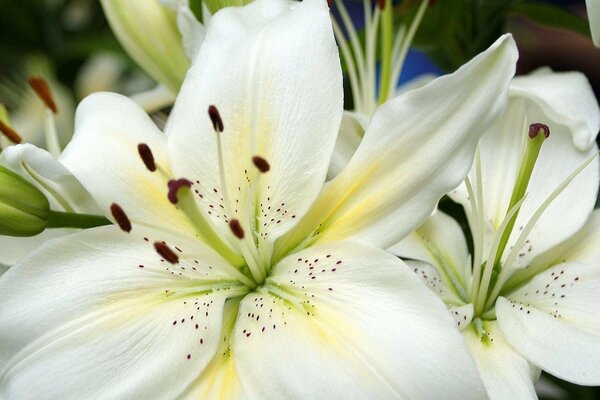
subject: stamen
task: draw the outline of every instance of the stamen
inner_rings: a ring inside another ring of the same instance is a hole
[[[534,123],[529,126],[529,136],[532,140],[540,134],[543,134],[546,139],[550,136],[550,131],[548,126],[544,124],[540,123]]]
[[[180,189],[184,187],[190,188],[192,186],[192,182],[184,178],[174,180],[168,180],[168,198],[171,203],[176,204],[180,201],[179,200],[177,194]]]
[[[237,238],[242,239],[244,238],[244,231],[238,219],[231,219],[229,223],[229,226],[232,232]]]
[[[217,133],[220,133],[224,131],[224,127],[222,119],[218,110],[215,105],[210,105],[208,109],[208,113],[213,125],[214,129]]]
[[[6,136],[10,141],[16,144],[22,143],[22,139],[19,134],[6,124],[4,122],[0,121],[0,132]]]
[[[122,230],[128,233],[132,230],[132,226],[129,219],[121,207],[117,203],[113,203],[110,208],[111,213],[119,226]]]
[[[179,258],[175,252],[168,246],[165,243],[161,242],[155,242],[154,247],[158,254],[164,258],[167,261],[172,264],[176,264],[179,263]]]
[[[218,110],[215,105],[210,105],[208,109],[208,113],[213,125],[215,132],[218,157],[220,187],[223,199],[225,210],[229,216],[233,217],[235,214],[232,208],[227,186],[226,177],[222,140],[221,134],[224,129],[223,121]]]
[[[52,112],[56,114],[58,110],[53,98],[51,91],[47,83],[43,78],[39,77],[32,77],[27,81],[31,87],[38,96]]]
[[[156,166],[153,154],[150,148],[147,144],[143,143],[139,143],[141,144],[138,144],[138,152],[143,162],[147,169],[151,172],[155,172],[156,170]]]
[[[266,173],[270,170],[270,166],[266,159],[263,158],[259,156],[254,156],[252,159],[253,163],[258,170],[262,173]]]

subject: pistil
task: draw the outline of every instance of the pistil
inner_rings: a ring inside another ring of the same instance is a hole
[[[529,126],[529,130],[527,144],[526,148],[512,193],[508,208],[510,210],[522,199],[525,194],[536,162],[543,143],[549,137],[550,133],[548,126],[540,123],[534,123]],[[495,265],[499,263],[507,244],[518,215],[518,210],[511,219],[502,234],[499,245],[493,264]]]

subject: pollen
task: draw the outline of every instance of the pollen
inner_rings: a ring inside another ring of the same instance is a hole
[[[0,132],[5,136],[12,142],[16,144],[22,143],[22,139],[20,135],[9,126],[3,122],[1,120],[0,122]]]
[[[169,246],[162,242],[155,242],[154,247],[158,254],[162,256],[165,260],[172,264],[176,264],[179,263],[179,258],[177,255]]]
[[[156,171],[156,166],[154,157],[152,152],[150,148],[147,144],[143,143],[139,143],[141,144],[138,144],[138,152],[144,164],[149,171],[152,172]]]
[[[229,223],[229,226],[232,232],[237,238],[242,239],[244,238],[244,231],[238,219],[231,219]]]
[[[128,233],[132,230],[132,226],[129,219],[121,207],[117,203],[113,203],[110,208],[111,213],[117,223],[122,230]]]
[[[254,156],[252,159],[253,163],[258,170],[262,173],[266,173],[270,170],[270,166],[266,159],[263,158],[259,156]]]
[[[44,103],[46,107],[56,114],[58,111],[57,107],[48,84],[43,78],[39,77],[32,77],[27,81],[31,87],[38,96]]]
[[[224,131],[224,125],[222,119],[218,110],[216,106],[212,105],[210,105],[208,109],[208,113],[213,125],[214,129],[217,133],[220,133]]]

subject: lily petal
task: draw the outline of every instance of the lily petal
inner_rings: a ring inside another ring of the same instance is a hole
[[[496,313],[499,325],[507,340],[518,352],[531,362],[546,371],[564,380],[583,385],[600,385],[600,371],[597,367],[597,363],[600,358],[600,300],[597,289],[600,282],[600,270],[597,265],[567,263],[558,265],[537,275],[528,283],[516,291],[498,299],[496,305]]]
[[[507,97],[508,83],[514,72],[517,54],[513,39],[505,35],[484,52],[476,57],[453,74],[439,78],[422,88],[410,91],[387,102],[377,110],[359,148],[346,168],[328,184],[303,222],[281,243],[279,253],[283,253],[319,227],[317,240],[324,242],[349,238],[385,247],[393,245],[424,221],[433,210],[437,202],[445,193],[458,185],[470,168],[478,139],[483,132],[504,109]]]
[[[368,117],[360,113],[348,111],[344,111],[340,128],[328,173],[328,178],[333,179],[346,166],[359,146],[368,126]]]
[[[249,294],[242,301],[231,350],[242,384],[252,398],[348,398],[361,399],[384,398],[466,398],[481,399],[484,394],[475,369],[454,322],[441,301],[423,285],[399,259],[381,250],[352,243],[337,243],[309,248],[288,257],[275,266],[262,291]]]
[[[586,0],[586,5],[587,11],[593,42],[596,47],[600,47],[600,3],[596,0]]]
[[[0,271],[2,271],[2,265],[4,265],[7,269],[39,247],[50,240],[64,236],[76,231],[72,229],[48,229],[38,235],[31,237],[20,237],[0,236],[0,249],[3,249],[0,253]]]
[[[232,7],[221,10],[212,18],[197,60],[190,70],[167,125],[169,159],[176,175],[199,181],[204,188],[204,207],[209,203],[226,207],[223,200],[225,189],[229,197],[231,211],[243,223],[256,214],[256,225],[264,238],[274,239],[298,221],[318,194],[324,181],[342,114],[342,75],[327,5],[322,0],[308,0],[301,3],[275,0],[258,0],[243,8]],[[225,129],[220,133],[224,171],[220,171],[216,134],[207,112],[211,104],[217,107]],[[252,162],[253,156],[260,156],[270,164],[269,173],[259,174]],[[253,184],[257,184],[256,200],[246,205]],[[220,173],[226,183],[226,188],[221,187]],[[228,230],[221,217],[217,223]]]
[[[183,215],[168,200],[167,195],[168,191],[166,178],[158,172],[151,173],[145,166],[138,152],[138,145],[143,142],[151,148],[156,163],[169,173],[166,157],[166,138],[154,124],[145,112],[131,100],[126,97],[110,93],[97,93],[87,97],[77,108],[76,119],[76,130],[73,139],[61,156],[62,162],[92,195],[109,218],[113,218],[109,211],[111,205],[116,202],[125,212],[131,221],[145,225],[192,233],[193,229]]]
[[[439,266],[435,266],[427,262],[416,260],[405,260],[405,262],[410,269],[439,297],[450,307],[455,306],[462,307],[467,300],[462,298],[453,290],[449,288],[449,286],[439,272]],[[469,314],[473,314],[472,310]]]
[[[471,264],[466,239],[460,226],[455,219],[437,209],[418,229],[388,250],[398,256],[426,262],[434,266],[445,274],[443,278],[447,285],[457,284],[465,290],[470,283],[471,275]]]
[[[150,243],[135,235],[126,235],[111,227],[102,227],[51,242],[4,274],[0,283],[2,302],[0,313],[0,397],[61,399],[68,398],[176,398],[189,386],[210,361],[219,345],[223,305],[227,297],[244,293],[229,277],[218,270],[220,260],[211,253],[196,247],[198,264],[191,259],[183,259],[176,265],[162,262]]]
[[[463,331],[471,354],[476,364],[490,399],[494,400],[515,399],[537,399],[533,383],[538,379],[541,371],[516,352],[506,340],[499,329],[496,322],[483,322],[485,333],[479,334],[472,328]]]
[[[574,235],[567,240],[561,243],[542,255],[536,258],[532,263],[530,268],[535,269],[547,267],[561,263],[574,261],[575,262],[585,263],[595,265],[600,265],[600,246],[597,245],[600,243],[600,209],[596,209],[592,213],[586,225]]]
[[[600,128],[600,113],[599,106],[591,86],[585,75],[579,72],[553,72],[544,68],[541,72],[536,71],[526,76],[515,77],[511,83],[510,90],[511,96],[525,98],[540,108],[542,114],[548,117],[552,122],[562,125],[571,133],[573,142],[578,149],[587,150],[594,141]]]

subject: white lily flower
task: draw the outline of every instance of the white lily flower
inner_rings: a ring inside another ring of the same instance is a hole
[[[227,8],[214,15],[200,52],[183,85],[163,135],[133,101],[115,94],[95,94],[84,100],[77,110],[75,137],[61,159],[126,234],[113,227],[95,228],[50,243],[0,277],[0,396],[6,398],[344,398],[480,398],[485,394],[463,341],[441,301],[429,292],[398,258],[382,250],[416,227],[431,211],[440,197],[463,179],[469,169],[479,136],[503,109],[516,58],[515,44],[508,35],[455,73],[387,103],[377,111],[353,160],[335,180],[323,185],[342,115],[342,75],[326,3],[319,0],[296,2],[258,0],[244,8]]]
[[[600,112],[589,83],[581,73],[558,73],[542,70],[528,76],[513,79],[508,110],[480,141],[477,161],[465,183],[449,195],[465,208],[473,237],[474,253],[469,256],[466,240],[457,222],[438,211],[412,235],[392,248],[393,253],[416,260],[407,262],[445,302],[467,340],[491,399],[536,398],[534,384],[542,369],[562,379],[582,385],[600,385],[600,375],[597,368],[600,357],[600,306],[597,295],[600,284],[599,266],[600,214],[597,210],[589,217],[597,197],[600,166],[595,138],[600,126]],[[543,139],[538,125],[534,125],[535,139],[528,139],[524,130],[531,122],[547,121],[551,132],[548,139]],[[529,158],[533,141],[544,141],[537,160]],[[521,195],[515,198],[507,188],[521,188]]]
[[[592,39],[596,47],[600,47],[600,0],[586,0],[586,5]]]

